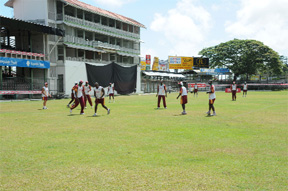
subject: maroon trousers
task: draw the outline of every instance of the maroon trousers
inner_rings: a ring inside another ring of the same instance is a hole
[[[232,90],[232,100],[236,99],[236,95],[237,91],[236,90]]]
[[[160,105],[161,97],[163,99],[163,103],[164,107],[166,107],[166,103],[165,96],[163,95],[158,95],[158,105],[157,105],[159,109]]]
[[[83,113],[84,113],[84,103],[85,105],[83,96],[79,97],[81,98],[75,98],[75,102],[71,107],[72,110],[78,106],[80,102],[81,107],[81,111],[80,114]]]
[[[88,101],[91,107],[92,105],[93,107],[91,97],[90,95],[85,95],[84,98],[85,107],[86,107],[87,99]]]

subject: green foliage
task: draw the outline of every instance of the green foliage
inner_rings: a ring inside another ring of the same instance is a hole
[[[280,74],[282,71],[282,65],[280,61],[278,53],[273,50],[261,42],[254,40],[242,40],[236,39],[211,47],[200,50],[199,54],[209,58],[209,62],[211,67],[226,67],[232,70],[236,77],[240,75],[245,74],[248,80],[249,75],[256,74],[260,72],[265,73],[276,74]]]
[[[205,113],[208,109],[208,95],[203,92],[199,92],[198,98],[194,98],[192,93],[188,95],[188,103],[186,107],[187,115],[179,115],[182,111],[180,103],[176,98],[177,93],[168,94],[167,101],[168,109],[156,109],[157,98],[153,95],[116,96],[116,103],[111,103],[105,98],[106,104],[111,110],[111,114],[107,115],[105,110],[99,105],[98,117],[92,117],[94,111],[89,106],[85,111],[85,115],[79,115],[80,111],[78,106],[71,115],[65,105],[71,100],[48,100],[47,104],[48,110],[42,110],[42,101],[25,101],[0,103],[0,190],[6,191],[25,190],[29,191],[40,190],[147,190],[225,190],[287,190],[288,165],[287,150],[288,145],[287,138],[287,109],[288,99],[288,91],[276,92],[262,92],[248,91],[248,96],[244,99],[241,94],[237,94],[237,102],[231,101],[231,95],[223,92],[216,92],[217,97],[215,104],[217,116],[207,117]]]

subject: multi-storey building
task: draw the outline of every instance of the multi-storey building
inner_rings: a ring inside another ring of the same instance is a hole
[[[53,36],[51,35],[47,37],[47,47],[50,64],[50,68],[48,74],[51,83],[57,83],[56,87],[58,92],[62,92],[69,94],[71,88],[75,81],[87,79],[85,63],[96,65],[105,65],[113,62],[125,66],[139,65],[140,61],[140,29],[146,26],[130,18],[95,7],[77,0],[8,0],[5,5],[14,9],[14,17],[18,19],[39,23],[49,26],[65,30],[65,37]],[[136,91],[140,92],[140,65],[137,71],[137,84]]]

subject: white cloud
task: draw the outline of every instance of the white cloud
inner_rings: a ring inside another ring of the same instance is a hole
[[[125,4],[135,1],[136,0],[94,0],[95,2],[101,5],[107,6],[111,6],[115,8],[116,7],[121,7]]]
[[[202,6],[198,6],[195,4],[195,0],[180,0],[174,8],[170,10],[165,14],[156,13],[154,16],[154,19],[150,26],[150,29],[155,32],[162,33],[165,40],[169,45],[169,49],[167,54],[173,55],[186,56],[190,56],[197,55],[199,48],[204,41],[205,37],[211,26],[211,17],[208,11],[205,10]]]
[[[237,21],[235,22],[230,21],[226,23],[225,31],[230,34],[232,38],[240,38],[255,39],[261,41],[281,54],[287,54],[288,46],[288,13],[287,9],[288,5],[288,0],[241,0],[241,7],[239,11],[237,11]]]

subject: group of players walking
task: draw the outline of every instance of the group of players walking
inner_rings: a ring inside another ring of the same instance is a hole
[[[105,106],[105,97],[104,99],[105,93],[104,88],[97,83],[96,81],[95,86],[93,89],[87,80],[84,86],[82,80],[80,80],[78,84],[76,81],[71,91],[71,100],[66,107],[70,108],[70,112],[71,114],[73,109],[75,109],[80,103],[81,108],[80,115],[84,115],[84,109],[88,108],[87,107],[87,101],[88,101],[91,107],[92,108],[93,108],[93,104],[91,99],[90,92],[93,91],[95,98],[95,106],[94,110],[95,112],[93,116],[97,116],[97,112],[98,104],[101,104],[104,109],[107,110],[107,114],[110,114],[110,109]],[[113,99],[113,103],[114,101],[114,88],[110,82],[108,89],[109,99],[109,103],[111,100],[111,96]],[[73,103],[71,106],[69,105]]]
[[[208,81],[209,87],[209,91],[205,93],[209,94],[209,108],[208,112],[205,112],[209,115],[216,116],[216,113],[214,105],[215,99],[216,101],[215,87],[212,83],[212,79]],[[167,92],[165,84],[164,85],[162,80],[157,88],[157,92],[156,97],[158,96],[157,109],[159,109],[160,107],[161,98],[163,101],[163,105],[166,110],[167,106],[165,97],[167,97]],[[178,85],[179,85],[180,89],[179,96],[178,94],[177,99],[181,96],[180,104],[181,104],[183,110],[182,115],[183,115],[187,114],[185,108],[185,104],[189,103],[188,102],[187,93],[188,93],[186,88],[181,81]],[[232,101],[236,101],[237,86],[234,81],[230,88],[231,88],[232,96]],[[248,86],[246,82],[243,85],[243,98],[245,94],[245,98],[247,95]],[[194,93],[194,97],[198,97],[198,86],[195,82],[194,89],[191,93]],[[213,112],[213,114],[211,114],[211,109]]]
[[[103,108],[107,110],[107,114],[110,114],[110,109],[105,106],[105,97],[104,99],[105,93],[104,88],[96,82],[93,89],[87,80],[84,86],[82,79],[77,83],[76,81],[71,91],[71,100],[66,107],[70,108],[70,113],[80,104],[81,108],[80,115],[84,115],[84,111],[87,107],[87,100],[89,103],[92,109],[93,108],[93,104],[91,99],[90,92],[93,91],[95,98],[95,105],[94,110],[95,112],[93,116],[97,116],[97,112],[98,104],[101,104]],[[209,87],[209,91],[205,93],[209,94],[209,109],[207,113],[209,115],[215,116],[216,114],[214,103],[216,99],[215,87],[212,83],[212,79],[208,81]],[[160,107],[160,103],[162,98],[164,108],[167,109],[167,106],[165,97],[167,97],[167,89],[162,80],[157,88],[157,92],[156,97],[158,97],[157,108],[158,110]],[[182,110],[182,115],[186,115],[185,105],[189,102],[187,96],[188,92],[186,88],[181,81],[178,84],[180,89],[179,94],[176,98],[177,100],[181,95],[180,103],[182,107],[183,111]],[[43,109],[47,109],[46,104],[48,96],[50,96],[48,89],[48,84],[47,81],[42,89]],[[234,81],[232,85],[231,84],[232,101],[236,101],[237,86]],[[111,83],[110,83],[108,87],[109,101],[110,103],[112,97],[114,103],[114,88]],[[248,86],[245,81],[243,85],[243,97],[247,95]],[[198,87],[197,82],[194,86],[194,91],[190,93],[193,93],[198,97]],[[211,115],[211,109],[214,112]]]
[[[186,111],[185,106],[188,102],[188,96],[187,98],[188,93],[187,89],[183,84],[183,82],[179,82],[178,84],[180,89],[179,94],[176,98],[177,100],[181,95],[180,103],[182,107],[183,111],[182,110],[182,115],[186,115],[187,114]],[[167,97],[167,90],[165,84],[163,84],[163,81],[161,81],[157,88],[157,92],[156,97],[158,96],[157,109],[161,108],[160,107],[161,98],[163,100],[163,104],[165,109],[167,108],[166,101],[165,97]],[[206,93],[209,94],[209,109],[207,113],[209,116],[212,109],[213,112],[214,117],[216,114],[214,106],[215,98],[216,100],[215,88],[213,84],[211,79],[208,83],[210,85],[209,89],[210,90]],[[197,97],[198,97],[198,89],[197,82],[194,87],[194,98],[196,93]]]

